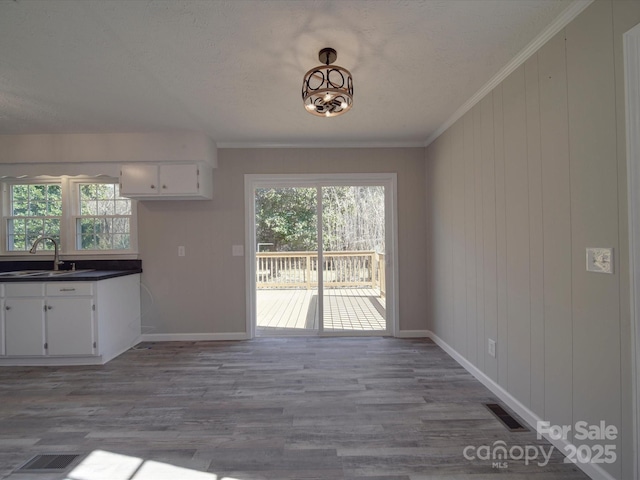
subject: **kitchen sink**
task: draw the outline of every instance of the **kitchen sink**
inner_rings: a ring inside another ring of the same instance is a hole
[[[32,275],[27,275],[30,277],[56,277],[61,276],[72,275],[78,273],[83,273],[93,271],[92,269],[85,269],[87,270],[63,271],[39,271]]]
[[[37,278],[54,277],[72,275],[78,273],[83,273],[93,271],[92,269],[87,269],[83,270],[61,270],[57,271],[47,270],[14,271],[0,273],[0,278],[4,277],[15,278],[22,278],[24,277]]]
[[[4,272],[0,273],[0,277],[18,277],[31,275],[32,274],[37,272],[35,271],[11,271],[9,272]]]

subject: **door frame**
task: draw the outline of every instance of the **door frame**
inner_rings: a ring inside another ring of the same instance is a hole
[[[257,320],[256,299],[256,272],[255,211],[254,192],[258,188],[301,187],[350,186],[385,186],[385,249],[389,254],[385,255],[386,267],[386,310],[387,330],[383,334],[395,336],[399,330],[399,308],[398,301],[399,295],[398,266],[397,173],[347,173],[342,174],[245,174],[245,225],[246,317],[246,338],[254,338]],[[345,332],[321,332],[322,336],[362,336],[361,332],[347,331]]]
[[[630,297],[631,302],[632,364],[633,418],[634,466],[635,478],[640,478],[640,400],[640,245],[640,23],[623,35],[624,67],[626,108],[627,178],[628,221],[629,225]]]

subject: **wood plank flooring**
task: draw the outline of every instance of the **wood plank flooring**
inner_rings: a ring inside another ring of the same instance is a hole
[[[257,294],[257,329],[260,335],[298,334],[303,334],[318,330],[319,322],[317,309],[318,289],[258,289]],[[333,288],[324,290],[324,325],[326,331],[384,331],[386,327],[385,298],[380,296],[379,290],[370,288]]]
[[[266,338],[242,342],[188,342],[142,344],[103,366],[79,367],[0,367],[0,478],[27,480],[77,479],[88,480],[283,480],[294,479],[335,480],[485,480],[497,478],[508,480],[587,479],[574,465],[564,463],[556,449],[548,466],[525,465],[524,460],[509,460],[507,469],[493,469],[490,461],[466,460],[462,455],[466,445],[491,445],[500,439],[510,446],[536,445],[550,447],[532,432],[510,433],[481,403],[497,401],[493,395],[431,341],[425,339],[288,337]],[[53,474],[30,475],[12,474],[13,470],[37,453],[75,452],[92,455],[68,476]]]

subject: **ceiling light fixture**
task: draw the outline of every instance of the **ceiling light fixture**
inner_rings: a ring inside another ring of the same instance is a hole
[[[340,115],[351,109],[353,101],[353,82],[351,73],[344,68],[333,64],[337,58],[337,51],[332,48],[323,48],[319,53],[319,60],[325,64],[313,68],[305,74],[302,89],[302,97],[306,111],[314,115],[325,117],[332,117]]]

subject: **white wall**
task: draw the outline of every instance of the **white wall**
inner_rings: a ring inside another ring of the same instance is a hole
[[[619,427],[623,435],[617,440],[618,462],[603,467],[616,478],[632,478],[630,331],[622,46],[622,34],[640,21],[640,1],[601,0],[595,2],[427,148],[427,201],[429,233],[430,295],[430,328],[444,341],[538,416],[557,424],[573,425],[581,419],[593,424],[602,420]],[[615,275],[598,274],[585,272],[585,247],[614,247],[615,251]],[[488,338],[497,340],[497,359],[487,355]]]
[[[142,280],[152,296],[143,291],[143,334],[211,334],[244,332],[246,319],[245,259],[231,256],[233,244],[244,244],[245,232],[244,205],[244,173],[327,173],[396,172],[398,177],[399,273],[399,316],[401,330],[426,330],[426,304],[423,293],[426,282],[426,235],[424,193],[425,164],[423,148],[355,149],[219,149],[219,168],[214,171],[214,198],[210,201],[168,202],[138,202],[139,246],[144,271]],[[186,257],[177,257],[178,245],[186,246]]]

